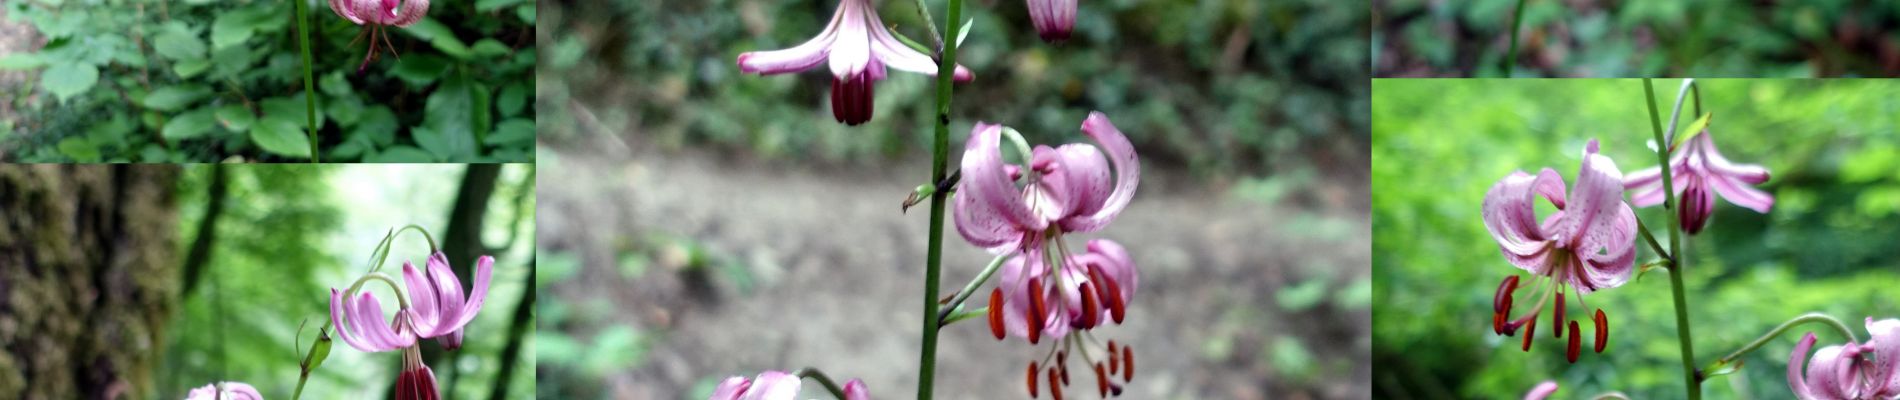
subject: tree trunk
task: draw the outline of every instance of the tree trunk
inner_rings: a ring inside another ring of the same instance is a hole
[[[176,228],[175,182],[179,174],[177,166],[37,165],[0,165],[0,246],[0,372],[0,399],[104,399],[137,397],[152,390],[152,369],[163,342],[164,325],[175,309],[179,278],[174,240]]]

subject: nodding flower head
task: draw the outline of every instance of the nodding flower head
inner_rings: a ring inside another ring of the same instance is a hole
[[[1500,180],[1487,192],[1483,204],[1484,224],[1499,245],[1506,259],[1517,267],[1534,274],[1536,299],[1527,313],[1511,318],[1519,276],[1509,276],[1500,285],[1494,298],[1494,333],[1514,336],[1521,327],[1525,330],[1522,347],[1527,351],[1534,336],[1536,319],[1547,304],[1552,304],[1552,329],[1555,337],[1562,338],[1567,328],[1570,335],[1566,356],[1573,363],[1581,352],[1580,324],[1565,318],[1565,289],[1574,289],[1581,306],[1583,294],[1619,286],[1627,281],[1633,269],[1636,221],[1630,206],[1622,200],[1622,175],[1612,160],[1597,153],[1599,143],[1592,139],[1586,146],[1575,187],[1567,196],[1563,179],[1553,170],[1545,168],[1536,176],[1517,171]],[[1594,351],[1601,353],[1607,344],[1608,318],[1599,308],[1591,317],[1596,329]],[[1536,218],[1535,202],[1539,196],[1550,202],[1557,210],[1541,221]]]
[[[248,384],[240,382],[220,382],[191,390],[187,395],[186,400],[260,400],[263,398],[254,387]]]
[[[1026,0],[1029,15],[1035,28],[1040,36],[1045,42],[1054,43],[1061,43],[1069,38],[1073,30],[1079,0]]]
[[[1843,345],[1826,346],[1815,352],[1804,367],[1802,360],[1817,340],[1813,333],[1806,333],[1790,355],[1787,376],[1792,391],[1801,400],[1876,399],[1892,399],[1900,395],[1900,376],[1896,376],[1896,370],[1900,368],[1900,320],[1893,319],[1875,320],[1868,318],[1865,325],[1872,336],[1866,344],[1849,342]]]
[[[1005,127],[978,122],[969,139],[961,163],[961,178],[955,198],[954,217],[958,232],[969,242],[996,254],[1014,253],[1043,245],[1047,236],[1059,237],[1067,233],[1096,231],[1108,225],[1131,202],[1139,183],[1140,163],[1131,143],[1101,112],[1092,112],[1081,125],[1081,130],[1101,147],[1073,143],[1054,148],[1039,146],[1030,152],[1024,165],[1007,164],[1003,159],[1000,146]],[[1020,144],[1019,149],[1027,150],[1027,144]],[[1025,181],[1020,188],[1015,182],[1019,180]]]
[[[1027,381],[1032,398],[1038,390],[1040,375],[1046,371],[1051,394],[1060,399],[1060,388],[1068,385],[1069,354],[1076,353],[1096,374],[1098,390],[1102,396],[1118,395],[1134,375],[1134,356],[1131,346],[1124,346],[1111,339],[1104,346],[1088,331],[1110,323],[1121,324],[1138,283],[1136,268],[1123,247],[1113,241],[1099,239],[1088,241],[1086,252],[1053,259],[1044,258],[1065,252],[1060,245],[1056,254],[1033,250],[1004,262],[998,287],[992,290],[988,311],[991,332],[1000,340],[1010,336],[1022,337],[1034,346],[1047,338],[1054,343],[1041,361],[1029,363]]]
[[[795,47],[780,50],[749,52],[738,55],[737,64],[742,72],[764,75],[800,72],[810,69],[827,60],[833,76],[830,99],[835,120],[848,125],[862,124],[871,118],[874,104],[873,83],[886,77],[886,67],[935,76],[938,68],[936,61],[898,41],[882,22],[870,0],[842,0],[827,27],[815,37]],[[974,76],[961,65],[955,67],[953,78],[960,83],[970,81]]]
[[[398,0],[330,0],[329,5],[336,14],[364,28],[356,39],[360,40],[367,35],[369,40],[369,50],[358,71],[360,74],[376,54],[377,40],[379,36],[393,53],[394,45],[388,41],[385,26],[406,27],[414,24],[425,15],[429,7],[429,0],[403,0],[399,7]]]
[[[385,315],[380,303],[374,295],[368,292],[357,293],[353,299],[344,291],[332,289],[331,304],[332,322],[339,337],[350,346],[366,352],[403,351],[403,368],[397,379],[396,399],[439,399],[434,373],[422,360],[417,344],[420,339],[434,338],[448,350],[459,348],[465,327],[482,307],[492,273],[493,257],[484,256],[477,259],[476,280],[470,296],[464,298],[460,282],[449,268],[445,255],[438,252],[432,254],[427,264],[428,272],[419,271],[410,263],[404,264],[404,279],[409,290],[408,297],[399,299],[403,305],[385,325]]]
[[[1685,232],[1695,235],[1703,229],[1713,212],[1715,199],[1718,195],[1729,202],[1762,213],[1768,212],[1774,204],[1773,196],[1749,186],[1763,183],[1771,177],[1769,171],[1762,166],[1750,164],[1734,164],[1724,157],[1717,148],[1709,131],[1705,130],[1677,148],[1668,165],[1675,195],[1681,196],[1681,203],[1678,207],[1678,217]],[[1665,199],[1661,177],[1661,167],[1654,167],[1630,174],[1623,183],[1626,189],[1633,191],[1631,202],[1637,207],[1646,207],[1663,203]]]

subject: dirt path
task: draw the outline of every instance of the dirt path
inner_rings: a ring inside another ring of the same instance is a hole
[[[577,254],[585,265],[575,279],[556,284],[543,295],[573,304],[605,304],[602,318],[563,328],[583,340],[602,324],[629,324],[658,338],[642,364],[606,375],[603,393],[614,398],[676,398],[711,379],[761,370],[819,366],[837,377],[862,377],[879,398],[909,398],[915,391],[921,287],[928,206],[900,214],[897,204],[927,171],[923,162],[873,168],[817,167],[739,160],[701,150],[665,154],[606,139],[542,153],[539,184],[538,239],[543,249]],[[1296,312],[1286,309],[1282,289],[1318,279],[1330,294],[1369,278],[1369,221],[1364,211],[1328,213],[1278,208],[1240,199],[1175,172],[1149,169],[1134,202],[1109,229],[1086,237],[1113,238],[1127,247],[1141,267],[1140,284],[1125,325],[1096,329],[1095,336],[1135,345],[1139,372],[1124,399],[1369,398],[1370,309],[1328,300]],[[996,342],[980,319],[947,328],[939,344],[938,395],[948,399],[1022,398],[1025,366],[1047,350],[1016,340]],[[685,257],[656,248],[657,260],[634,280],[617,267],[620,252],[657,234],[690,239],[715,259],[729,261],[752,280],[749,288],[722,269],[703,282],[677,272]],[[959,287],[979,271],[989,255],[967,244],[946,223],[945,292]],[[1095,390],[1087,367],[1077,362],[1070,393]],[[814,385],[808,385],[807,396],[822,397]]]
[[[28,22],[23,19],[19,21],[11,21],[6,9],[0,7],[0,58],[16,53],[37,51],[45,43]],[[11,93],[5,101],[0,101],[0,121],[14,121],[19,117],[10,98],[32,90],[35,82],[29,79],[36,75],[30,71],[0,71],[0,93]]]

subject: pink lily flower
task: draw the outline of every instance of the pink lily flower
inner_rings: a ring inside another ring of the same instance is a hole
[[[1040,36],[1045,42],[1054,43],[1061,43],[1069,38],[1073,30],[1079,0],[1026,0],[1029,15],[1035,28]]]
[[[1039,146],[1034,149],[1027,167],[1004,164],[1000,148],[1002,126],[978,122],[967,144],[961,164],[961,180],[956,197],[954,217],[958,231],[966,240],[995,254],[1011,253],[1042,245],[1045,235],[1097,231],[1111,222],[1130,203],[1139,183],[1140,163],[1131,143],[1101,112],[1092,112],[1082,124],[1081,130],[1100,145],[1102,149],[1082,144],[1069,144],[1054,148]],[[1014,181],[1027,176],[1027,184],[1018,189]]]
[[[1814,353],[1804,370],[1802,359],[1817,341],[1813,333],[1806,333],[1790,355],[1787,375],[1792,391],[1801,400],[1893,399],[1900,395],[1900,382],[1895,375],[1900,355],[1900,320],[1888,319],[1878,321],[1868,318],[1866,324],[1872,336],[1867,344],[1850,343],[1823,347]]]
[[[1575,189],[1566,196],[1564,180],[1553,170],[1545,167],[1537,176],[1516,171],[1499,181],[1487,192],[1482,207],[1486,228],[1498,243],[1506,259],[1519,268],[1546,278],[1538,283],[1539,299],[1528,313],[1515,319],[1509,318],[1518,281],[1516,274],[1506,278],[1494,298],[1494,331],[1501,335],[1515,335],[1518,328],[1528,325],[1522,346],[1528,352],[1537,318],[1547,301],[1555,304],[1552,320],[1556,337],[1562,338],[1566,321],[1571,335],[1567,356],[1574,363],[1580,348],[1580,329],[1577,321],[1564,319],[1565,287],[1574,287],[1580,295],[1619,286],[1628,280],[1633,269],[1636,221],[1630,206],[1622,200],[1622,175],[1612,160],[1598,153],[1598,142],[1592,139],[1585,147]],[[1607,343],[1608,319],[1599,308],[1593,317],[1597,327],[1595,350],[1600,353]],[[1535,203],[1539,195],[1543,197],[1558,210],[1540,221],[1536,218]]]
[[[886,67],[934,76],[939,65],[929,56],[911,49],[895,38],[883,24],[870,0],[842,0],[827,27],[817,36],[798,46],[781,50],[748,52],[738,55],[737,63],[742,73],[756,73],[762,75],[802,72],[828,60],[833,77],[830,96],[834,118],[848,125],[862,124],[871,118],[874,104],[873,87],[875,82],[886,77]],[[968,69],[957,65],[953,75],[954,81],[967,82],[974,78]]]
[[[1701,232],[1712,213],[1717,195],[1731,203],[1766,214],[1774,204],[1773,196],[1749,186],[1761,184],[1770,178],[1770,172],[1762,166],[1751,164],[1733,164],[1721,154],[1713,141],[1710,131],[1705,131],[1691,138],[1673,155],[1669,163],[1674,194],[1681,197],[1681,204],[1678,208],[1678,216],[1685,233],[1694,234]],[[1665,199],[1661,179],[1661,167],[1652,167],[1629,175],[1625,180],[1625,189],[1635,191],[1630,201],[1637,207],[1647,207],[1663,203]]]
[[[248,384],[240,382],[220,382],[191,390],[187,395],[186,400],[260,400],[263,398],[254,387]]]
[[[376,54],[376,39],[380,36],[393,53],[394,47],[387,37],[385,26],[407,27],[419,21],[426,13],[429,7],[429,0],[403,0],[399,8],[397,0],[329,0],[333,12],[355,24],[366,27],[358,36],[358,40],[368,34],[370,45],[369,50],[358,71],[360,74]]]
[[[1002,281],[992,292],[989,313],[992,332],[1000,340],[1006,333],[1036,343],[1045,335],[1057,341],[1056,362],[1042,365],[1031,362],[1027,379],[1032,398],[1038,389],[1037,377],[1047,370],[1052,393],[1058,393],[1067,383],[1068,369],[1067,355],[1076,347],[1089,345],[1088,340],[1061,340],[1073,331],[1085,331],[1113,322],[1119,325],[1125,319],[1126,306],[1136,290],[1138,279],[1136,268],[1123,247],[1109,239],[1089,240],[1085,253],[1067,256],[1055,273],[1047,267],[1041,250],[1032,249],[1022,256],[1006,260],[999,271]],[[1119,346],[1115,340],[1109,340],[1102,353],[1107,357],[1091,363],[1101,396],[1120,395],[1125,384],[1132,380],[1134,359],[1131,346]]]
[[[404,363],[396,385],[396,399],[436,399],[440,397],[433,371],[422,361],[417,343],[422,339],[435,338],[446,348],[453,350],[461,345],[463,330],[483,305],[492,273],[493,258],[485,255],[477,260],[476,279],[470,298],[463,298],[459,280],[450,269],[444,253],[433,253],[428,262],[426,275],[406,262],[404,266],[404,279],[409,290],[410,307],[397,310],[394,319],[384,325],[385,315],[378,300],[371,293],[363,292],[353,301],[346,300],[343,292],[332,289],[331,303],[332,323],[340,337],[349,345],[365,352],[403,351]]]
[[[780,371],[765,371],[752,380],[739,376],[730,377],[720,383],[708,400],[795,400],[802,385],[801,379],[795,375]],[[863,382],[857,379],[852,379],[843,387],[845,400],[870,400],[868,390]]]
[[[1554,381],[1547,380],[1536,385],[1531,391],[1527,392],[1523,399],[1526,400],[1543,400],[1547,398],[1559,389],[1559,385]]]

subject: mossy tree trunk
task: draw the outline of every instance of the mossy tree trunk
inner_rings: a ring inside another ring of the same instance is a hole
[[[167,321],[175,309],[179,280],[174,239],[176,231],[175,183],[180,171],[174,166],[35,165],[0,165],[0,246],[0,399],[87,399],[138,398],[151,391],[152,373]]]

